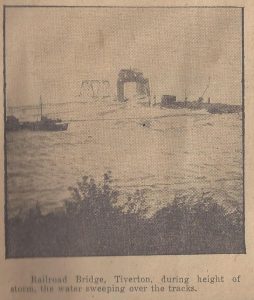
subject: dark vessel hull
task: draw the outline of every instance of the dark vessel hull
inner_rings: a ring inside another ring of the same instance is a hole
[[[51,124],[44,124],[39,122],[35,122],[35,123],[30,124],[29,129],[35,131],[66,131],[68,127],[68,123],[56,124],[55,123]]]
[[[40,121],[30,122],[24,122],[21,124],[21,128],[24,129],[28,129],[34,131],[66,131],[68,127],[68,123],[61,123],[63,122],[59,119],[53,120],[55,119],[50,119],[44,116],[43,115]]]

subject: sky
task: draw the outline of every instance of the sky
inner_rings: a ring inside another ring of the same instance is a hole
[[[196,100],[203,92],[210,76],[210,86],[205,97],[211,97],[211,102],[241,104],[241,83],[242,73],[241,44],[241,10],[237,8],[7,8],[6,15],[6,64],[7,106],[38,104],[40,95],[45,102],[53,102],[76,101],[82,80],[100,79],[110,81],[112,90],[116,95],[116,82],[119,70],[126,68],[133,68],[142,71],[145,77],[149,79],[152,94],[160,95],[165,94],[176,95],[178,99],[184,99],[185,89],[189,100]]]

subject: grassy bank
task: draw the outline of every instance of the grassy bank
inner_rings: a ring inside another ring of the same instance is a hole
[[[24,215],[19,215],[9,220],[7,228],[7,257],[89,256],[108,255],[134,255],[220,253],[244,253],[244,234],[242,210],[236,209],[229,213],[223,206],[218,204],[210,194],[203,194],[195,199],[184,196],[175,197],[174,202],[161,209],[150,218],[146,217],[147,210],[143,193],[137,190],[127,201],[124,205],[119,206],[118,202],[119,192],[111,187],[111,173],[105,173],[102,183],[96,183],[92,178],[83,177],[76,187],[70,188],[71,199],[65,202],[64,211],[42,215],[39,205],[29,211]]]

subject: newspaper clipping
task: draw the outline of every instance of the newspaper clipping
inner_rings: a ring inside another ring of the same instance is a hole
[[[253,134],[251,130],[253,87],[253,59],[250,54],[253,47],[253,21],[254,5],[249,1],[48,1],[5,1],[2,5],[2,67],[1,188],[2,193],[1,244],[1,294],[4,299],[80,299],[84,300],[97,299],[215,299],[254,300],[253,209],[252,175],[253,163],[250,150],[253,146]]]

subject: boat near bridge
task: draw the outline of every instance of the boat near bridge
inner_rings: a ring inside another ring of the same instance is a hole
[[[21,129],[29,129],[33,131],[64,131],[68,129],[68,123],[63,123],[61,119],[51,119],[45,116],[41,116],[41,120],[33,122],[25,122],[21,123]]]
[[[54,119],[48,118],[47,116],[43,115],[42,108],[42,100],[40,103],[40,120],[34,121],[29,121],[21,122],[14,116],[8,116],[6,122],[6,131],[17,131],[19,130],[26,129],[34,131],[66,131],[68,128],[68,123],[64,123],[60,118]]]

